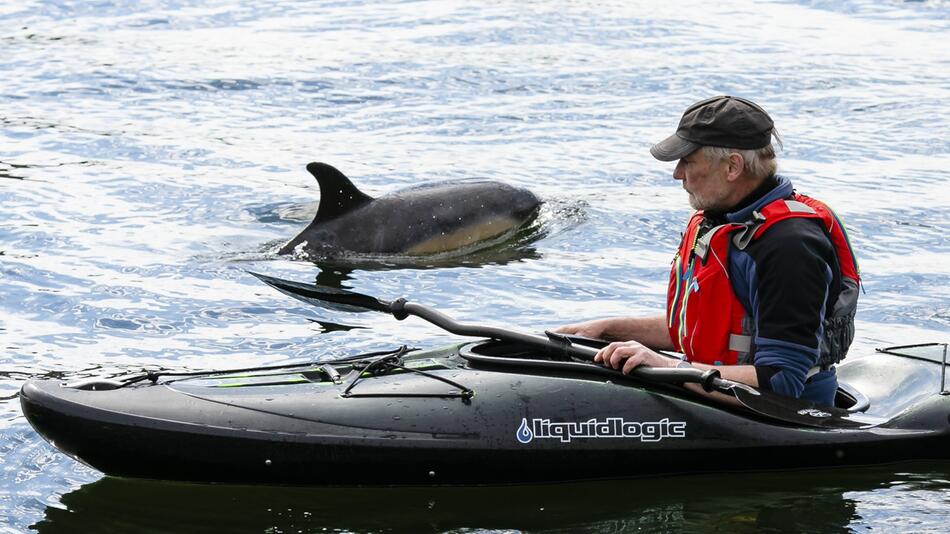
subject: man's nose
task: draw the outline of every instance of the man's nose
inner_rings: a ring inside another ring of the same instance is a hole
[[[673,175],[674,179],[681,180],[685,180],[685,175],[684,166],[682,162],[678,162],[674,170]]]

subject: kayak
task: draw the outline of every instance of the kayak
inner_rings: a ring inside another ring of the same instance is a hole
[[[774,399],[764,392],[742,390],[750,402],[727,404],[694,393],[672,381],[648,375],[625,375],[563,352],[541,350],[528,342],[487,339],[429,350],[396,349],[322,362],[211,372],[151,371],[72,383],[53,380],[30,381],[20,389],[22,411],[37,432],[64,453],[108,475],[182,481],[314,485],[410,485],[531,483],[632,477],[685,473],[820,468],[950,459],[950,395],[946,385],[946,343],[896,347],[849,359],[837,367],[840,386],[834,407],[803,405],[801,401]],[[568,342],[595,347],[594,342],[575,337]]]

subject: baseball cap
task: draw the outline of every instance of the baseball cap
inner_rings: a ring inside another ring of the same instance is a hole
[[[760,106],[746,99],[729,96],[716,96],[692,104],[684,113],[674,134],[651,147],[650,152],[657,159],[663,161],[673,161],[684,157],[703,146],[711,146],[742,149],[756,149],[765,147],[770,143],[774,124],[771,118]]]

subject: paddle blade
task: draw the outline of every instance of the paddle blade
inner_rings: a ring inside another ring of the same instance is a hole
[[[308,304],[333,310],[348,312],[361,312],[369,310],[390,313],[390,303],[371,296],[342,289],[281,279],[253,272],[246,271],[268,285],[289,296]]]
[[[880,424],[882,420],[860,414],[853,414],[838,408],[822,406],[817,406],[809,402],[776,394],[772,392],[735,387],[730,390],[739,402],[752,411],[768,418],[802,426],[829,429],[863,428]]]

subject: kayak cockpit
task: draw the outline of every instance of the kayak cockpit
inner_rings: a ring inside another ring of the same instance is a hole
[[[838,408],[844,409],[851,413],[857,413],[866,412],[870,407],[870,399],[859,390],[848,383],[838,379],[838,388],[835,395],[834,406]]]

